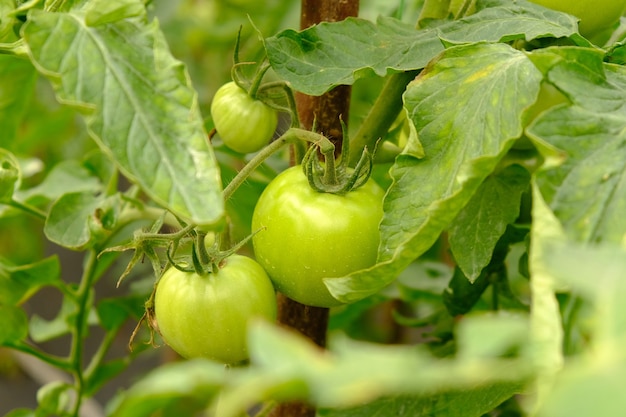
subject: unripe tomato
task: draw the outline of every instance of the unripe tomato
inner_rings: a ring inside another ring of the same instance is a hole
[[[603,31],[618,21],[626,9],[626,0],[529,0],[532,2],[554,10],[561,11],[575,16],[580,19],[579,28],[581,34],[587,37],[591,37],[596,34]]]
[[[276,129],[278,121],[277,111],[273,109],[261,101],[251,98],[246,91],[233,82],[229,82],[218,89],[211,104],[211,113],[215,127],[224,144],[233,150],[242,153],[251,153],[259,150],[269,143]]]
[[[250,258],[239,255],[233,255],[224,260],[218,272],[204,275],[171,268],[164,273],[157,285],[154,307],[159,331],[166,343],[182,356],[188,358],[203,357],[226,363],[236,363],[248,358],[246,336],[248,323],[254,316],[273,321],[276,317],[275,291],[266,273],[260,265]]]
[[[380,239],[379,226],[383,213],[383,190],[371,179],[362,187],[342,195],[318,192],[310,187],[300,165],[284,171],[268,185],[257,202],[252,219],[252,231],[261,230],[252,237],[256,259],[268,273],[276,288],[295,301],[308,305],[320,307],[330,307],[342,304],[332,296],[323,282],[323,278],[345,276],[355,271],[369,267],[375,263]]]

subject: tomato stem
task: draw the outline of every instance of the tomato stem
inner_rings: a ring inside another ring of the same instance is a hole
[[[289,130],[260,151],[244,166],[224,189],[223,194],[225,201],[229,199],[238,188],[248,177],[257,168],[270,156],[279,150],[285,145],[289,143],[296,143],[304,141],[314,143],[318,142],[321,140],[327,140],[322,135],[299,128],[290,128]]]
[[[7,204],[13,207],[21,210],[40,219],[45,221],[47,217],[47,214],[36,207],[25,203],[20,202],[12,198]]]
[[[295,95],[293,91],[285,81],[273,81],[260,85],[256,96],[259,96],[263,93],[273,89],[281,89],[287,101],[287,109],[278,105],[270,100],[263,102],[269,106],[279,111],[286,111],[290,114],[291,120],[290,127],[300,128],[301,125],[298,113]]]
[[[363,149],[367,147],[374,150],[377,141],[389,130],[403,106],[402,96],[409,82],[414,79],[419,71],[409,71],[391,75],[386,81],[380,94],[371,108],[368,114],[351,140],[351,149]],[[353,153],[350,157],[348,164],[351,166],[357,163],[359,157],[357,153]]]
[[[72,372],[72,365],[67,359],[59,357],[43,352],[36,348],[22,341],[14,342],[5,342],[5,346],[7,347],[35,357],[55,367],[68,372]]]
[[[263,78],[268,70],[269,70],[270,66],[267,62],[264,62],[259,68],[256,72],[251,84],[247,92],[250,97],[256,100],[257,98],[258,92],[262,82]]]
[[[201,273],[210,272],[215,272],[212,258],[209,254],[206,248],[205,243],[206,232],[200,231],[196,229],[195,250],[197,254],[197,258],[201,266]],[[208,266],[208,271],[206,270]]]
[[[89,251],[79,286],[74,296],[77,304],[77,311],[75,320],[76,324],[73,328],[72,335],[72,344],[70,354],[70,358],[72,365],[72,371],[75,381],[76,397],[72,416],[78,416],[84,394],[85,385],[85,378],[83,370],[83,359],[84,341],[86,334],[88,316],[93,302],[91,295],[93,284],[96,274],[98,259],[96,251],[92,249]]]

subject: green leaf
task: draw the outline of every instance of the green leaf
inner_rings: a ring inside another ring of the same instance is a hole
[[[394,284],[397,288],[399,292],[399,298],[408,302],[429,299],[440,304],[441,298],[441,294],[447,286],[454,273],[453,269],[447,263],[424,260],[417,260],[404,269]]]
[[[25,191],[19,194],[20,200],[32,200],[36,198],[43,198],[48,201],[55,200],[63,195],[68,193],[87,192],[95,193],[101,190],[102,186],[98,178],[93,175],[84,165],[77,161],[73,160],[64,160],[53,167],[46,177],[40,184]]]
[[[129,317],[140,317],[144,310],[142,301],[144,297],[140,296],[124,298],[121,297],[105,299],[99,302],[97,306],[97,311],[100,323],[105,330],[112,331],[118,329],[126,322]]]
[[[200,359],[162,365],[148,375],[117,399],[115,406],[109,415],[113,417],[149,417],[158,413],[164,415],[194,415],[198,412],[205,409],[225,379],[225,370],[223,365]]]
[[[592,348],[586,350],[557,376],[554,386],[537,415],[541,417],[581,417],[590,415],[621,416],[626,403],[620,391],[626,371],[626,359],[623,348],[623,341],[626,334],[626,326],[624,320],[626,309],[623,301],[626,294],[626,251],[617,245],[601,245],[593,247],[568,242],[545,245],[546,268],[559,282],[567,284],[575,294],[585,298],[590,308],[590,314],[585,317],[585,323]]]
[[[92,229],[89,224],[95,221],[96,211],[102,203],[102,199],[91,192],[78,192],[64,195],[54,203],[46,220],[44,228],[44,233],[49,240],[64,247],[75,250],[82,250],[89,246],[89,244],[94,243],[92,239]]]
[[[420,30],[392,18],[380,17],[375,24],[367,20],[351,18],[338,22],[320,24],[299,32],[287,30],[265,40],[266,51],[271,65],[280,77],[291,83],[296,90],[312,95],[320,95],[335,86],[343,84],[352,85],[357,79],[373,74],[383,76],[396,71],[408,71],[424,68],[429,61],[444,49],[442,39],[449,43],[461,43],[509,41],[515,39],[532,39],[543,36],[566,37],[577,33],[577,24],[575,19],[563,13],[551,11],[526,1],[518,1],[512,5],[510,1],[487,0],[479,3],[477,13],[459,20]]]
[[[64,195],[53,203],[44,226],[44,233],[49,240],[69,249],[80,250],[98,245],[104,241],[116,230],[118,223],[118,218],[124,204],[120,194],[115,194],[108,197],[96,196],[91,192],[79,192]]]
[[[127,18],[141,16],[145,13],[145,7],[143,1],[137,0],[97,0],[89,2],[86,8],[85,23],[89,26],[97,26],[115,22]]]
[[[320,95],[337,85],[346,84],[351,85],[358,79],[373,73],[382,76],[393,70],[407,70],[421,68],[435,55],[444,49],[434,30],[424,31],[416,31],[412,26],[390,18],[379,18],[376,24],[364,19],[349,18],[343,21],[335,23],[322,23],[300,32],[287,30],[265,40],[267,54],[273,68],[280,77],[291,83],[296,90],[312,95]]]
[[[59,381],[54,381],[46,384],[37,390],[37,401],[39,406],[36,412],[36,416],[64,416],[68,415],[68,411],[71,399],[71,394],[73,390],[73,386],[65,382]]]
[[[466,316],[463,325],[457,329],[457,358],[491,358],[506,355],[511,355],[514,350],[526,346],[529,332],[529,318],[527,314],[519,314],[506,311]]]
[[[14,343],[24,339],[28,334],[28,319],[24,311],[18,307],[9,305],[0,304],[0,345],[4,345]]]
[[[16,40],[16,36],[13,30],[13,26],[15,23],[15,18],[9,15],[14,11],[16,6],[14,0],[0,0],[0,16],[2,16],[2,19],[0,19],[0,42],[5,43],[12,42]],[[1,64],[0,68],[2,68]]]
[[[412,346],[388,346],[358,343],[347,339],[334,342],[330,353],[326,354],[296,334],[265,324],[258,323],[250,332],[251,357],[252,369],[234,376],[237,383],[228,384],[221,393],[220,408],[224,416],[234,416],[262,398],[291,399],[306,399],[321,408],[344,408],[359,405],[392,395],[418,394],[433,398],[448,392],[477,389],[486,384],[509,383],[508,397],[519,390],[530,369],[522,370],[512,378],[511,369],[519,370],[513,361],[504,363],[488,360],[470,372],[468,367],[477,365],[473,358],[463,361],[443,363],[435,360],[423,351],[417,350]]]
[[[91,135],[114,159],[124,174],[141,186],[151,198],[181,216],[197,223],[211,225],[220,221],[223,214],[220,179],[213,153],[208,143],[197,101],[197,95],[191,86],[188,75],[183,65],[172,57],[163,36],[156,23],[148,23],[144,15],[90,27],[86,24],[84,11],[77,10],[67,13],[48,13],[32,10],[23,31],[25,39],[38,69],[52,81],[60,101],[74,105],[83,110]],[[100,18],[107,20],[114,15],[118,17],[125,15],[113,13]]]
[[[489,176],[455,219],[449,231],[449,241],[455,260],[470,282],[474,282],[482,270],[490,261],[497,242],[504,233],[508,224],[514,223],[519,214],[521,196],[528,189],[530,182],[530,176],[527,170],[518,165],[510,165],[501,171]]]
[[[16,305],[21,304],[27,300],[40,289],[45,286],[59,286],[63,284],[60,278],[60,264],[57,256],[51,256],[35,263],[26,265],[16,266],[5,264],[0,257],[0,304],[9,304]]]
[[[584,417],[592,415],[607,417],[621,417],[626,406],[626,400],[621,389],[626,371],[626,360],[606,360],[602,363],[587,358],[584,363],[575,365],[565,370],[558,378],[554,390],[536,415],[540,417]]]
[[[606,346],[611,348],[621,345],[621,339],[626,333],[626,323],[623,319],[626,315],[626,306],[623,302],[626,291],[626,252],[624,248],[618,245],[605,244],[592,247],[572,242],[562,243],[557,242],[545,246],[544,250],[546,259],[545,264],[546,268],[559,284],[571,288],[574,293],[589,301],[593,307],[594,314],[588,318],[593,337],[594,346]]]
[[[525,342],[527,333],[524,318],[500,315],[475,318],[460,326],[469,326],[461,335],[464,351],[458,360],[437,361],[428,353],[413,346],[377,345],[352,341],[346,338],[334,338],[329,351],[323,351],[299,334],[265,322],[256,322],[250,329],[249,338],[251,361],[249,366],[224,370],[222,366],[205,360],[185,361],[160,367],[128,390],[117,402],[110,415],[114,417],[129,416],[137,417],[150,416],[154,411],[177,406],[184,402],[194,407],[206,406],[219,390],[218,416],[223,417],[235,417],[263,401],[305,400],[321,409],[345,409],[369,404],[375,409],[377,400],[388,398],[407,398],[406,404],[422,401],[423,410],[433,413],[437,410],[448,412],[436,416],[473,415],[458,412],[464,407],[471,413],[488,410],[521,390],[533,371],[525,358],[500,358],[509,352],[509,348]],[[501,336],[485,336],[489,329],[505,330]]]
[[[623,215],[626,209],[626,190],[623,179],[626,175],[626,71],[622,66],[602,65],[601,58],[592,51],[581,49],[570,51],[570,57],[559,57],[548,73],[549,79],[575,103],[569,106],[561,106],[541,115],[528,129],[529,136],[547,143],[565,154],[563,162],[557,166],[549,166],[537,173],[537,184],[545,200],[562,225],[568,237],[580,242],[622,242],[626,231],[626,219]]]
[[[461,391],[452,391],[430,396],[396,396],[377,400],[364,406],[349,409],[319,410],[318,417],[370,417],[375,416],[418,417],[481,417],[521,390],[520,384],[500,383],[483,386]]]
[[[102,363],[96,368],[93,373],[89,375],[85,382],[85,394],[89,396],[97,393],[101,389],[104,384],[125,370],[131,362],[130,357],[124,357],[126,358],[115,359]]]
[[[459,267],[456,267],[453,275],[448,286],[443,292],[442,296],[443,302],[451,316],[455,316],[468,313],[480,299],[490,283],[489,274],[486,272],[480,274],[474,280],[470,280]]]
[[[481,271],[475,281],[470,280],[457,265],[454,274],[442,296],[443,302],[451,316],[466,314],[480,301],[483,294],[490,284],[492,288],[492,303],[490,307],[494,308],[493,302],[497,302],[498,307],[502,308],[501,301],[508,299],[513,302],[507,307],[525,309],[524,305],[520,303],[512,293],[509,287],[507,257],[512,244],[523,241],[528,233],[527,229],[513,226],[509,226],[495,244],[489,262]]]
[[[522,134],[521,118],[523,111],[533,103],[538,93],[542,75],[524,54],[504,44],[475,44],[450,48],[433,61],[408,87],[404,95],[405,108],[410,120],[414,124],[419,140],[413,138],[413,148],[422,148],[426,156],[421,160],[408,153],[400,155],[391,170],[394,182],[387,192],[384,208],[385,213],[381,226],[381,245],[379,249],[379,263],[371,269],[354,274],[350,277],[327,279],[326,284],[333,295],[343,301],[353,301],[372,294],[391,282],[409,263],[429,249],[442,232],[468,203],[483,181],[490,175],[516,138]]]
[[[13,144],[19,126],[23,119],[23,116],[32,95],[37,75],[33,65],[29,62],[13,56],[0,54],[0,131],[2,134],[0,137],[0,146],[13,149]],[[0,16],[4,17],[0,5]],[[2,22],[0,18],[0,31]]]
[[[21,173],[19,163],[12,153],[4,149],[0,148],[0,203],[7,203],[12,200],[15,189],[19,188],[21,177]]]
[[[577,34],[578,19],[570,15],[546,8],[524,0],[518,0],[514,2],[507,0],[478,0],[476,4],[478,12],[440,28],[440,38],[446,43],[468,43],[485,41],[492,42],[508,42],[519,39],[531,40],[544,37],[550,37],[559,38],[573,36],[576,41],[588,45],[589,43]]]

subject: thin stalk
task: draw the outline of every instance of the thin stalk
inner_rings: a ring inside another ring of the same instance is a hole
[[[263,84],[259,87],[258,92],[259,94],[266,91],[274,89],[281,89],[285,95],[287,102],[288,107],[291,118],[291,127],[299,128],[301,125],[299,118],[295,96],[293,90],[283,81],[274,81]],[[285,108],[278,108],[277,106],[277,110],[282,110]]]
[[[78,311],[76,317],[76,324],[73,330],[72,347],[71,346],[70,358],[72,365],[72,371],[75,381],[77,397],[72,415],[78,417],[84,393],[85,386],[85,382],[83,370],[83,356],[85,333],[90,307],[90,293],[97,264],[97,252],[92,249],[88,253],[82,277],[77,292],[75,294],[78,306]]]
[[[72,372],[72,365],[67,359],[59,357],[54,356],[43,352],[39,350],[32,346],[22,342],[18,343],[10,343],[10,342],[5,345],[10,348],[24,353],[35,357],[42,361],[47,363],[57,368],[68,372]]]
[[[194,224],[190,224],[176,232],[167,234],[155,233],[142,233],[141,237],[147,240],[155,240],[167,242],[168,241],[179,239],[185,236],[190,232],[196,227]]]
[[[130,207],[123,209],[118,219],[118,224],[122,227],[134,221],[145,220],[157,220],[163,216],[164,209],[150,206],[144,206],[140,208],[134,207]],[[180,226],[175,216],[168,212],[165,216],[164,220],[164,224],[175,227]]]
[[[32,206],[28,204],[17,201],[18,200],[11,199],[7,204],[10,206],[23,211],[33,216],[45,221],[47,217],[47,214],[36,207]]]
[[[270,156],[279,150],[288,143],[296,143],[300,141],[317,142],[324,136],[299,128],[290,128],[288,131],[264,148],[249,161],[237,174],[224,189],[223,193],[225,202],[229,199],[237,189],[248,177],[255,170]]]
[[[98,370],[104,361],[105,357],[113,343],[116,339],[119,329],[119,328],[111,331],[107,331],[98,349],[92,357],[90,362],[84,372],[84,380],[90,380],[96,370]]]
[[[389,129],[402,109],[403,105],[402,96],[409,82],[414,79],[419,71],[409,71],[394,74],[386,81],[380,94],[356,133],[351,139],[351,148],[353,151],[350,156],[349,166],[356,164],[360,156],[360,152],[353,150],[360,150],[366,147],[369,149],[375,149],[376,143]]]
[[[336,167],[334,155],[335,155],[335,150],[334,145],[321,150],[323,154],[324,158],[325,165],[324,170],[324,183],[334,185],[338,184],[337,168]]]
[[[268,63],[264,63],[259,69],[253,78],[252,83],[248,90],[248,94],[252,99],[257,99],[257,95],[263,79],[267,71],[269,70],[270,66]]]

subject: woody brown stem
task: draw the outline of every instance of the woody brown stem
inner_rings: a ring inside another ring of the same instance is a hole
[[[340,86],[321,96],[309,96],[298,93],[296,99],[301,125],[304,129],[311,129],[315,120],[317,131],[323,134],[331,140],[335,146],[336,152],[340,151],[343,138],[342,133],[341,119],[347,122],[348,116],[351,90],[350,86]],[[326,346],[326,336],[329,313],[329,309],[303,305],[279,293],[278,300],[278,320],[282,325],[287,326],[296,330],[322,348]],[[302,0],[301,7],[301,30],[323,21],[340,21],[350,16],[357,16],[359,4],[358,0]],[[314,406],[301,402],[281,403],[270,413],[270,417],[314,417],[316,413]]]

